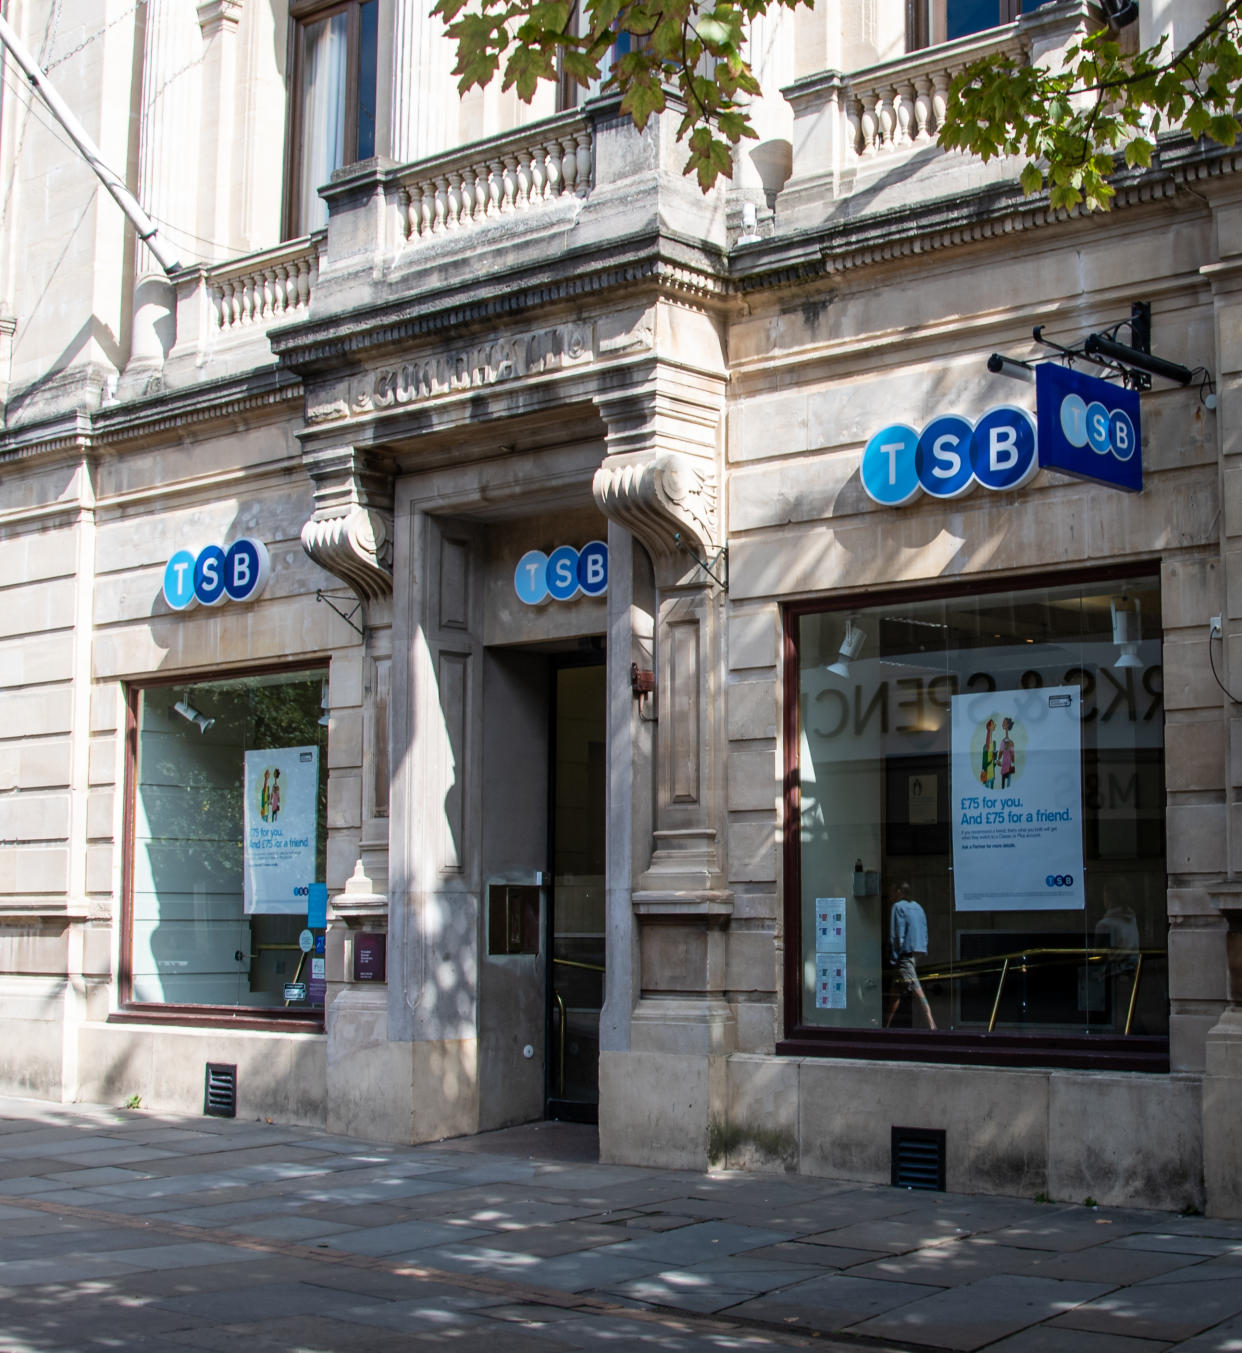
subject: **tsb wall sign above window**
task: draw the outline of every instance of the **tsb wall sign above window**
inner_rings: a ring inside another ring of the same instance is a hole
[[[978,483],[994,491],[1007,491],[1023,486],[1039,470],[1035,423],[1028,411],[1012,406],[1001,406],[988,411],[975,423],[954,413],[935,417],[919,432],[903,424],[888,425],[870,439],[863,453],[861,476],[864,489],[875,502],[892,508],[911,502],[921,491],[942,499],[958,498]]]
[[[608,578],[608,552],[605,542],[591,541],[579,549],[563,544],[547,554],[539,550],[528,551],[518,562],[514,577],[515,590],[519,599],[528,605],[538,605],[548,600],[567,601],[580,593],[587,597],[597,597],[606,593]]]
[[[1043,467],[1131,492],[1142,490],[1141,435],[1138,392],[1064,367],[1047,363],[1036,368],[1037,417],[1017,406],[997,406],[974,422],[955,413],[936,416],[919,431],[901,423],[886,426],[869,439],[863,453],[860,473],[864,490],[873,501],[888,508],[908,504],[922,492],[939,499],[956,499],[978,484],[997,493],[1021,488]]]
[[[164,570],[163,589],[164,598],[171,609],[181,612],[199,603],[209,606],[219,605],[227,600],[240,601],[252,600],[262,592],[270,573],[270,557],[263,542],[243,537],[226,547],[210,544],[196,555],[186,549],[178,550],[169,560]]]

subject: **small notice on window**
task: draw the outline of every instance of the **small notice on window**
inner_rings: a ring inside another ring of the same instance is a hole
[[[318,748],[311,746],[246,751],[244,757],[244,914],[307,915],[308,886],[316,871]]]
[[[937,807],[938,777],[934,774],[919,774],[908,777],[908,820],[911,825],[936,825],[938,821]]]
[[[818,954],[816,960],[816,1009],[845,1009],[847,1004],[846,977],[846,959],[844,954]]]
[[[816,913],[816,953],[844,954],[846,948],[846,903],[844,898],[817,898],[815,903]]]

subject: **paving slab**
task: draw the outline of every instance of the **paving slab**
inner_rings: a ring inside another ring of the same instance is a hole
[[[1187,1340],[1242,1312],[1242,1283],[1232,1276],[1195,1283],[1191,1292],[1181,1283],[1143,1284],[1117,1291],[1068,1312],[1049,1323],[1067,1328],[1130,1335],[1173,1342]]]
[[[922,1285],[856,1277],[842,1273],[829,1273],[762,1296],[733,1308],[733,1314],[774,1322],[796,1321],[800,1326],[832,1332],[849,1329],[873,1317],[930,1297],[938,1289]]]
[[[1099,1284],[1026,1276],[994,1275],[915,1301],[851,1327],[851,1333],[884,1339],[907,1340],[953,1350],[976,1350],[1027,1327],[1073,1309],[1101,1295],[1104,1290]]]
[[[1242,1353],[1242,1223],[1143,1211],[925,1192],[805,1176],[659,1170],[597,1163],[595,1134],[579,1125],[541,1124],[418,1148],[369,1143],[297,1127],[0,1099],[0,1353],[83,1353],[108,1346],[135,1353],[204,1349],[393,1353],[427,1348],[545,1353],[816,1349],[841,1353],[846,1345],[975,1353]]]

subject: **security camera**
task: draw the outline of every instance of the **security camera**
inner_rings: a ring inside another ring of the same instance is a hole
[[[1117,28],[1125,27],[1139,19],[1139,7],[1138,0],[1103,0],[1103,7],[1111,25]]]

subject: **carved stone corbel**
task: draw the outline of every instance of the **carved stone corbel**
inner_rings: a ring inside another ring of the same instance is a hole
[[[628,529],[646,548],[654,560],[666,561],[674,558],[683,546],[699,554],[709,553],[719,546],[717,487],[714,469],[709,460],[680,452],[662,451],[608,457],[594,475],[593,494],[602,514]]]
[[[391,469],[370,453],[350,447],[304,452],[304,464],[314,483],[315,511],[300,533],[304,549],[314,561],[346,582],[363,601],[378,600],[392,595],[393,519],[393,477]]]

